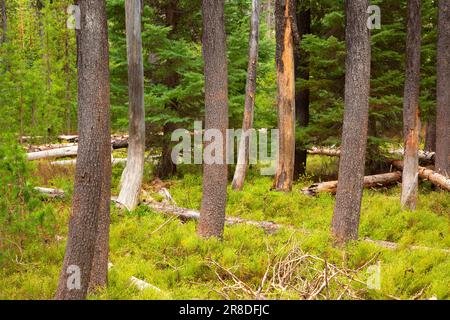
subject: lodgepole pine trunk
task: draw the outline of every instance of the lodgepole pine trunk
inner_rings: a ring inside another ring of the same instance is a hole
[[[401,203],[402,207],[413,211],[416,207],[418,194],[418,175],[419,159],[418,155],[419,147],[420,120],[419,113],[420,80],[421,46],[421,0],[408,0],[407,11],[407,28],[406,51],[406,72],[404,92],[403,119],[404,153],[404,166],[402,180],[402,186]]]
[[[277,103],[278,113],[279,143],[279,151],[277,167],[273,189],[286,192],[290,191],[292,187],[294,172],[295,150],[295,92],[294,55],[292,25],[292,18],[294,13],[294,0],[276,0],[275,5],[276,29],[276,53],[277,75],[278,99]]]
[[[121,188],[118,201],[131,211],[135,209],[139,202],[139,198],[144,171],[145,145],[145,121],[144,98],[144,77],[142,53],[141,22],[141,0],[126,0],[125,4],[126,12],[127,45],[128,63],[129,101],[129,131],[127,164],[122,176]]]
[[[436,119],[434,118],[428,122],[426,126],[425,141],[425,146],[424,151],[427,152],[435,152],[436,150]]]
[[[215,129],[221,132],[223,139],[223,148],[222,163],[212,164],[204,164],[203,171],[203,189],[200,219],[197,232],[202,237],[216,237],[221,238],[223,234],[225,219],[225,212],[227,193],[227,174],[226,153],[226,131],[228,127],[228,95],[227,72],[227,53],[224,14],[224,0],[203,0],[202,5],[203,29],[203,53],[205,64],[204,70],[205,76],[205,130],[211,129]]]
[[[98,283],[106,284],[109,223],[109,208],[111,169],[110,165],[111,159],[110,131],[109,122],[109,65],[106,8],[106,1],[90,0],[80,0],[81,20],[81,27],[78,46],[79,50],[78,69],[78,99],[79,109],[78,113],[79,149],[76,168],[72,212],[69,223],[68,237],[64,261],[55,298],[60,299],[85,299],[89,287],[96,287]],[[95,271],[94,277],[91,276],[91,271]]]
[[[245,106],[242,130],[243,135],[240,142],[235,173],[233,178],[232,187],[235,190],[242,190],[246,174],[248,162],[250,135],[245,134],[253,127],[254,109],[255,104],[256,86],[258,55],[259,33],[260,1],[258,0],[252,0],[252,10],[250,36],[249,47],[249,57],[246,90]]]
[[[437,63],[437,98],[436,143],[436,172],[450,177],[450,0],[439,0],[438,34]]]
[[[310,113],[310,93],[309,88],[300,85],[296,91],[296,96],[295,101],[297,121],[299,127],[302,128],[307,127],[309,123]],[[298,33],[300,40],[307,34],[311,34],[311,11],[309,5],[305,5],[302,1],[297,0],[298,5],[297,8],[298,12],[296,16]],[[295,55],[295,74],[297,86],[300,79],[301,80],[308,81],[310,76],[309,63],[309,57],[307,52],[300,46]],[[298,179],[302,175],[306,174],[306,165],[308,152],[306,148],[301,146],[296,146],[294,172],[294,179]]]
[[[368,125],[371,49],[369,31],[367,27],[368,13],[367,15],[368,0],[346,0],[345,4],[346,12],[346,42],[347,48],[345,90],[345,106],[338,183],[336,201],[332,223],[332,233],[338,242],[342,243],[352,239],[357,239],[358,233],[363,188]]]

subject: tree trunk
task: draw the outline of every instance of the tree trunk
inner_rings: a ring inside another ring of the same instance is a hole
[[[294,58],[293,41],[292,24],[295,6],[293,0],[276,0],[275,5],[276,29],[276,52],[277,74],[278,99],[277,103],[278,113],[279,143],[279,151],[277,167],[273,189],[286,192],[291,191],[294,175],[295,149],[295,89]]]
[[[1,8],[2,26],[2,35],[1,39],[0,44],[1,45],[6,42],[7,36],[6,34],[7,30],[7,16],[5,0],[1,0]]]
[[[426,126],[425,141],[425,146],[424,151],[427,152],[435,152],[436,150],[436,119],[434,118],[428,122]]]
[[[203,169],[203,192],[200,219],[197,232],[201,237],[222,237],[223,233],[225,218],[225,212],[227,193],[227,174],[226,153],[226,131],[228,127],[228,95],[227,72],[227,56],[226,37],[224,19],[224,0],[203,0],[202,6],[203,26],[203,52],[205,64],[204,70],[205,78],[205,130],[214,129],[221,131],[223,139],[223,148],[222,163],[206,164],[205,162]]]
[[[406,72],[404,92],[403,120],[404,152],[404,165],[402,181],[402,190],[401,201],[402,207],[407,208],[410,210],[415,210],[418,196],[418,172],[419,160],[418,156],[419,146],[420,121],[419,112],[420,80],[421,40],[421,0],[408,0],[407,11],[407,28],[406,51]]]
[[[345,4],[346,12],[346,42],[347,48],[345,90],[345,106],[338,184],[336,201],[332,223],[332,231],[338,242],[344,242],[351,239],[357,239],[364,179],[365,159],[367,140],[369,103],[370,71],[371,52],[369,31],[367,27],[368,13],[367,15],[368,0],[346,0]]]
[[[249,47],[249,57],[246,90],[245,106],[242,130],[242,138],[240,142],[235,173],[232,184],[232,188],[235,190],[242,190],[245,178],[248,163],[250,135],[248,130],[253,128],[254,108],[255,104],[256,86],[257,73],[258,55],[259,33],[260,1],[258,0],[252,0],[252,10],[250,36]]]
[[[69,223],[69,230],[65,257],[56,295],[56,299],[85,299],[89,287],[94,287],[106,283],[108,246],[110,185],[111,173],[111,155],[109,113],[109,67],[107,22],[105,1],[91,0],[79,0],[81,12],[81,27],[79,40],[78,79],[78,100],[79,108],[78,113],[79,151],[76,168],[72,212]]]
[[[394,172],[376,175],[368,176],[364,177],[364,188],[371,188],[391,185],[401,180],[402,174],[399,170],[398,172]],[[309,195],[316,195],[319,193],[325,193],[323,192],[332,193],[336,193],[338,184],[338,181],[330,181],[314,184],[311,186],[302,190],[302,193]]]
[[[141,1],[131,0],[126,0],[126,19],[128,58],[129,108],[129,135],[128,158],[127,165],[123,173],[120,193],[117,201],[124,205],[130,211],[135,209],[139,202],[139,198],[144,170],[145,144],[145,121],[144,98],[144,79],[142,53],[141,22]]]
[[[436,130],[437,134],[436,149],[436,172],[450,177],[450,0],[439,0],[438,36],[437,61],[437,113]]]
[[[171,134],[176,129],[176,125],[172,123],[168,123],[163,126],[162,149],[161,157],[155,171],[155,176],[161,179],[168,178],[172,176],[176,173],[177,167],[173,161],[171,156],[172,150],[172,141],[170,140]]]
[[[295,103],[297,120],[298,126],[301,128],[307,127],[309,123],[310,111],[309,112],[310,98],[310,93],[309,88],[300,85],[296,93]],[[310,72],[309,67],[309,56],[305,50],[304,51],[301,46],[296,50],[295,59],[295,76],[297,85],[298,85],[299,80],[308,81]],[[309,7],[305,8],[298,8],[297,19],[297,27],[299,34],[299,40],[302,40],[305,35],[311,33],[311,11]],[[307,149],[303,146],[296,146],[295,157],[294,178],[297,179],[306,173]],[[301,4],[303,2],[297,0],[297,4]]]

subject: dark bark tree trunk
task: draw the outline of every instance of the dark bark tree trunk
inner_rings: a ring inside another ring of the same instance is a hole
[[[142,51],[141,24],[141,1],[131,0],[126,0],[125,4],[126,12],[127,45],[128,61],[129,115],[129,142],[128,149],[127,164],[122,176],[121,188],[120,193],[117,201],[122,204],[130,211],[135,209],[139,202],[139,198],[144,170],[145,144],[145,120],[144,97],[144,77]]]
[[[406,71],[404,93],[403,118],[404,156],[404,166],[402,180],[402,190],[401,201],[402,207],[407,208],[410,210],[415,210],[418,196],[418,175],[419,159],[418,155],[419,147],[420,119],[419,112],[420,80],[421,46],[421,0],[408,0],[407,11],[407,28],[406,51]]]
[[[254,111],[256,91],[257,69],[258,60],[259,28],[260,6],[260,0],[252,0],[252,10],[250,34],[249,49],[249,57],[246,90],[245,106],[242,130],[243,135],[239,147],[236,168],[232,184],[232,188],[235,190],[242,190],[244,183],[248,163],[250,135],[248,130],[253,128]]]
[[[78,80],[78,99],[79,109],[78,113],[79,139],[72,212],[69,223],[69,230],[65,257],[56,295],[56,299],[85,299],[89,287],[93,288],[106,283],[109,227],[109,211],[111,168],[111,150],[109,116],[109,67],[107,21],[105,1],[91,0],[80,0],[81,18],[81,27],[79,39]]]
[[[345,107],[338,183],[336,201],[332,223],[332,232],[338,242],[344,242],[351,239],[357,239],[364,179],[365,159],[367,140],[369,103],[370,73],[371,50],[369,32],[367,25],[368,13],[367,15],[368,0],[346,0],[345,4],[346,14],[346,42],[347,48],[345,90]]]
[[[279,154],[273,189],[286,192],[291,191],[294,175],[295,149],[295,77],[293,37],[292,27],[293,17],[295,10],[294,0],[276,0],[275,5],[276,33],[276,52],[277,74],[278,99],[277,103],[278,113],[279,143]]]
[[[295,101],[297,122],[299,127],[302,128],[308,126],[310,114],[309,108],[310,102],[310,93],[309,88],[300,85],[296,91],[296,96]],[[295,59],[295,76],[297,85],[300,80],[308,81],[310,73],[309,66],[309,56],[305,50],[304,51],[301,46],[296,50]],[[302,1],[297,1],[298,6],[296,18],[297,22],[297,26],[300,42],[305,35],[311,33],[311,11],[309,7],[302,7],[299,5],[303,5]],[[294,179],[298,179],[302,175],[306,173],[307,154],[308,154],[306,147],[296,146],[295,156]]]
[[[0,44],[1,45],[6,42],[7,37],[6,32],[7,34],[7,18],[6,5],[5,0],[1,0],[1,8],[2,26],[2,35],[1,39]]]
[[[203,26],[203,53],[205,64],[204,70],[205,76],[205,130],[211,129],[215,129],[221,132],[223,139],[223,148],[222,163],[204,164],[203,171],[203,192],[201,208],[201,214],[197,232],[201,237],[222,237],[225,220],[225,212],[227,193],[227,175],[226,152],[226,131],[228,127],[228,97],[227,68],[227,56],[226,37],[224,19],[224,0],[203,0],[202,6]]]
[[[170,139],[172,131],[176,130],[176,125],[172,123],[168,123],[163,126],[162,148],[161,157],[156,168],[155,172],[155,176],[161,179],[169,178],[175,174],[177,170],[177,166],[173,162],[171,154],[172,152],[172,143]]]
[[[438,36],[438,45],[437,52],[438,56],[437,63],[437,113],[436,130],[437,134],[436,149],[436,171],[443,175],[450,176],[450,0],[439,0]]]
[[[436,119],[434,118],[428,122],[426,126],[425,141],[425,147],[424,151],[429,152],[435,152],[436,150]]]

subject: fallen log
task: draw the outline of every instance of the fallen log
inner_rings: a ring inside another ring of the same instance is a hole
[[[310,149],[308,149],[308,154],[315,155],[320,155],[334,157],[339,157],[341,152],[340,149],[331,147],[313,147]],[[419,160],[423,163],[434,163],[435,159],[435,152],[431,152],[420,150],[419,151]],[[389,154],[398,156],[403,157],[404,153],[404,149],[392,149],[388,151]]]
[[[112,135],[111,138],[111,144],[114,150],[115,149],[120,149],[127,148],[128,146],[128,135]],[[79,142],[78,141],[78,135],[62,135],[58,136],[59,141],[60,140],[75,143]]]
[[[388,186],[396,183],[400,181],[402,177],[402,172],[399,171],[395,172],[369,176],[364,177],[364,188],[381,187]],[[332,193],[336,193],[337,189],[338,181],[327,181],[329,182],[316,183],[307,188],[302,189],[302,193],[307,195],[314,196],[320,193],[326,193],[324,192]]]
[[[323,155],[333,157],[339,157],[340,155],[340,150],[336,148],[330,147],[332,148],[324,147],[313,147],[307,151],[309,153],[307,154],[316,155]]]
[[[435,161],[435,152],[431,152],[420,150],[418,152],[419,160],[423,163],[434,163]],[[389,150],[389,153],[393,155],[397,155],[403,157],[404,155],[404,150],[402,149],[396,149],[394,150]]]
[[[27,159],[31,161],[33,160],[37,160],[53,158],[57,158],[69,156],[77,156],[78,144],[76,143],[72,143],[70,144],[59,144],[39,146],[30,146],[29,148],[32,152],[27,153]],[[113,149],[119,149],[128,147],[128,140],[122,140],[112,140],[111,143]]]
[[[145,201],[144,204],[150,208],[158,212],[170,215],[176,216],[184,220],[198,220],[200,217],[200,212],[193,210],[185,208],[178,207],[164,202],[158,202],[153,200],[151,201]],[[273,233],[277,231],[281,226],[273,222],[263,221],[258,221],[250,220],[234,217],[226,217],[226,224],[231,225],[240,224],[244,224],[256,226],[261,228],[268,233]]]
[[[34,187],[35,191],[39,192],[53,198],[62,198],[65,196],[65,192],[63,190],[57,189],[48,188],[38,187]]]
[[[423,167],[419,167],[419,177],[423,180],[427,180],[434,184],[435,185],[447,191],[450,191],[450,178],[449,178],[434,171],[430,169]],[[403,169],[403,161],[397,160],[393,161],[392,160],[392,165],[397,168],[399,169]]]
[[[65,166],[76,165],[76,159],[71,159],[73,160],[63,160],[50,162],[50,165],[59,166]],[[112,165],[122,164],[127,162],[127,159],[125,158],[113,158],[111,164],[112,162]]]
[[[36,145],[32,145],[24,146],[24,149],[28,152],[26,153],[31,153],[56,149],[71,147],[77,146],[77,144],[75,143],[64,143],[60,144],[54,144]]]
[[[47,150],[36,152],[28,153],[26,158],[30,161],[43,159],[52,158],[64,157],[77,155],[78,146],[72,146],[70,147],[60,148]]]

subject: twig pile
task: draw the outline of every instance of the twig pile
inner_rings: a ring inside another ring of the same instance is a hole
[[[253,299],[257,300],[290,298],[292,299],[311,300],[332,299],[336,300],[347,299],[363,299],[368,289],[365,282],[357,276],[379,256],[376,255],[362,266],[354,270],[336,266],[317,256],[303,252],[299,247],[293,246],[284,256],[276,255],[273,259],[269,259],[266,271],[257,287],[251,285],[245,282],[229,269],[222,266],[214,260],[208,260],[210,266],[223,286],[220,290],[213,290],[227,299]]]

